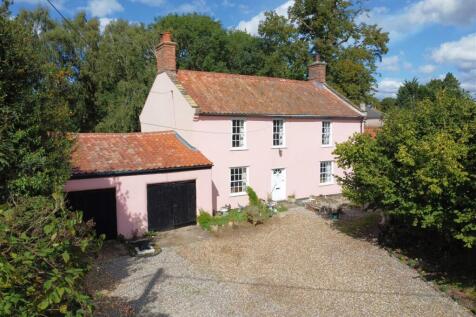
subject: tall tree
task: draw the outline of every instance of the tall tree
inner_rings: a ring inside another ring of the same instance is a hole
[[[158,43],[160,33],[164,31],[171,31],[173,34],[173,40],[178,44],[177,57],[177,61],[179,68],[198,70],[223,72],[227,71],[227,65],[226,60],[229,58],[224,48],[227,42],[227,34],[219,22],[212,19],[211,17],[197,14],[181,15],[173,14],[156,20],[155,24],[152,26],[155,32],[156,43]]]
[[[104,109],[105,114],[97,124],[94,130],[106,132],[126,132],[139,131],[140,127],[138,118],[156,73],[156,66],[154,51],[154,34],[143,25],[132,24],[122,19],[109,24],[102,34],[97,55],[95,59],[96,68],[93,79],[97,83],[98,91],[95,96],[99,109]]]
[[[327,81],[334,87],[356,103],[367,102],[372,94],[372,88],[375,84],[376,61],[380,60],[382,56],[387,53],[388,34],[376,25],[370,25],[358,20],[364,12],[361,1],[354,2],[346,0],[296,0],[289,10],[289,20],[297,29],[301,37],[307,40],[311,54],[319,54],[321,59],[328,64]],[[263,23],[265,28],[268,24],[276,23],[270,15]]]
[[[0,111],[1,115],[0,140],[0,201],[5,201],[10,195],[34,195],[51,193],[55,186],[61,185],[67,178],[69,170],[68,164],[69,158],[68,143],[65,138],[61,137],[61,133],[71,128],[67,103],[64,96],[68,80],[67,76],[50,63],[46,63],[38,48],[35,28],[26,28],[18,19],[11,19],[8,10],[8,3],[4,3],[0,13]]]
[[[414,78],[409,81],[405,81],[398,91],[396,96],[395,105],[401,108],[415,107],[419,102],[427,98],[434,101],[439,92],[444,91],[449,94],[460,97],[467,96],[467,94],[461,87],[459,82],[451,73],[447,73],[444,79],[433,79],[426,84],[420,84],[418,79]]]
[[[311,60],[308,51],[308,43],[302,39],[297,29],[286,18],[279,15],[275,12],[265,12],[265,23],[261,23],[258,30],[261,42],[263,53],[265,57],[263,66],[257,74],[270,76],[297,79],[305,79],[307,70],[307,66]]]
[[[340,177],[345,195],[359,204],[369,203],[372,207],[390,212],[394,216],[423,230],[432,229],[450,241],[456,240],[468,247],[473,247],[476,243],[476,201],[474,195],[476,189],[476,102],[467,95],[456,95],[446,90],[439,90],[433,99],[428,98],[416,101],[416,106],[391,110],[386,119],[384,126],[374,139],[365,134],[355,136],[348,141],[338,145],[335,152],[339,166],[347,170],[344,177]]]

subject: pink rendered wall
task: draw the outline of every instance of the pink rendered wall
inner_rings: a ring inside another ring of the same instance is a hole
[[[230,167],[249,166],[249,182],[261,198],[266,198],[271,189],[271,169],[276,168],[286,168],[287,179],[286,190],[288,195],[294,194],[298,199],[311,195],[341,193],[340,187],[336,185],[319,185],[319,161],[333,160],[332,152],[336,147],[321,147],[321,119],[285,119],[286,147],[280,151],[272,148],[272,118],[246,118],[248,151],[231,151],[231,117],[195,116],[195,110],[165,73],[161,73],[155,80],[140,116],[141,131],[175,130],[214,163],[212,170],[212,185],[213,209],[218,209],[226,204],[230,203],[234,206],[247,204],[247,196],[230,196]],[[347,140],[352,134],[361,132],[361,123],[359,119],[351,121],[333,121],[332,127],[333,141],[338,143]],[[334,174],[342,173],[334,163]]]
[[[147,184],[192,180],[196,180],[196,196],[197,214],[199,209],[212,210],[212,206],[211,169],[200,170],[166,173],[111,177],[69,180],[65,186],[65,192],[95,189],[112,188],[116,188],[117,228],[118,233],[130,238],[136,230],[138,234],[144,233],[148,230],[147,211]]]
[[[214,199],[212,208],[217,209],[229,203],[233,206],[248,204],[247,195],[235,196],[230,195],[230,167],[248,166],[249,180],[249,185],[255,189],[260,198],[266,199],[271,191],[271,174],[273,168],[286,168],[286,194],[302,198],[312,195],[341,193],[340,186],[335,183],[328,185],[319,185],[320,161],[334,160],[333,151],[336,146],[326,147],[321,146],[321,135],[322,121],[315,119],[296,119],[284,118],[285,132],[285,148],[279,150],[272,147],[272,118],[246,118],[246,136],[247,150],[231,150],[231,117],[201,116],[193,124],[192,129],[196,131],[189,136],[189,142],[197,148],[214,163],[212,174],[213,187],[212,192]],[[345,141],[352,135],[361,131],[361,120],[346,121],[332,121],[332,138],[333,144]],[[342,175],[342,171],[333,163],[334,174]]]

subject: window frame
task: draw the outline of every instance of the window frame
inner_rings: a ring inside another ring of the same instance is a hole
[[[321,122],[321,146],[324,147],[331,147],[333,146],[332,127],[332,121],[328,120],[325,120]],[[324,139],[324,123],[328,123],[329,124],[328,139],[328,143],[323,143]]]
[[[331,160],[328,160],[324,161],[320,161],[319,166],[319,185],[330,185],[334,184],[334,175],[333,177],[334,162]],[[322,182],[323,171],[322,170],[322,164],[325,163],[329,163],[330,165],[329,180],[326,182]]]
[[[272,148],[277,148],[277,149],[286,147],[286,137],[285,120],[282,118],[274,118],[272,121]],[[275,138],[275,129],[274,131],[275,125],[275,121],[281,121],[282,123],[282,144],[280,145],[276,145],[274,144]]]
[[[229,184],[230,196],[240,196],[247,195],[246,189],[249,183],[249,166],[238,166],[234,167],[230,167],[229,170],[230,170],[229,177]],[[238,181],[236,180],[232,180],[232,173],[234,169],[242,169],[241,178],[242,179]],[[241,192],[233,192],[232,190],[234,181],[235,183],[240,182],[244,183],[245,184],[241,184],[242,190]],[[246,174],[245,176],[246,176],[244,180],[243,179],[243,169]]]
[[[243,118],[232,118],[231,121],[231,150],[246,150],[247,148],[247,124],[245,119]],[[234,121],[242,121],[243,123],[243,133],[242,131],[243,139],[242,141],[243,143],[241,146],[237,147],[233,146],[233,139],[234,135],[236,135],[233,130],[234,130]]]

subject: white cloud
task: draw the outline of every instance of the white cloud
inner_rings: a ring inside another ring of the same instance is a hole
[[[108,25],[112,22],[116,21],[117,20],[113,18],[101,17],[99,20],[100,26],[99,26],[101,34],[105,29],[107,25]]]
[[[437,63],[454,64],[460,71],[467,72],[476,69],[476,33],[472,33],[463,37],[456,41],[442,43],[437,49],[432,52],[432,57]]]
[[[403,68],[408,71],[413,69],[413,65],[409,62],[404,62],[403,64]]]
[[[398,90],[402,83],[400,80],[388,78],[383,78],[378,84],[376,95],[376,97],[380,98],[391,97],[395,97]]]
[[[377,24],[390,34],[391,40],[400,40],[411,34],[418,32],[426,26],[433,24],[452,25],[467,26],[476,21],[476,5],[475,0],[420,0],[405,7],[398,12],[394,13],[383,7],[374,8],[360,18],[361,21]]]
[[[235,7],[236,5],[233,1],[229,0],[223,0],[222,2],[222,6],[229,7]]]
[[[166,1],[164,0],[131,0],[132,2],[141,3],[150,6],[155,7],[159,7],[165,4]]]
[[[435,72],[437,68],[435,65],[430,64],[426,64],[419,67],[418,70],[421,73],[426,74],[430,74]]]
[[[176,7],[173,11],[173,12],[182,13],[190,13],[194,12],[201,13],[211,13],[211,9],[210,8],[207,4],[205,0],[194,0],[190,2],[182,4]],[[154,1],[152,0],[145,0],[148,1]]]
[[[104,17],[110,15],[114,13],[123,11],[123,6],[116,0],[92,0],[88,3],[87,8],[87,10],[94,16],[100,17]]]
[[[379,64],[379,68],[380,70],[389,71],[398,71],[400,68],[400,59],[398,55],[394,55],[392,56],[384,56],[381,63]]]
[[[257,35],[258,31],[259,23],[265,19],[265,14],[264,16],[265,11],[263,11],[248,20],[243,20],[238,23],[237,29],[248,32],[249,33],[253,35]],[[289,0],[281,5],[275,9],[274,10],[277,14],[283,16],[287,16],[288,9],[294,4],[294,0]]]
[[[468,91],[474,95],[476,95],[476,32],[462,37],[459,40],[442,43],[437,49],[433,50],[431,56],[434,61],[438,63],[456,67],[458,74],[456,74],[458,79],[460,79],[462,88]]]
[[[467,72],[461,73],[458,77],[458,78],[461,82],[461,87],[466,90],[470,92],[472,95],[476,97],[476,68]]]

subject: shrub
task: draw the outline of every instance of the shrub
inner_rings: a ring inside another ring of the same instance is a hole
[[[223,226],[231,222],[237,223],[247,221],[247,215],[244,213],[236,209],[233,209],[224,215],[211,216],[210,214],[204,211],[200,211],[200,215],[198,217],[198,222],[201,227],[205,230],[210,230],[211,226],[215,225],[219,226]]]
[[[245,213],[248,221],[255,225],[261,223],[265,222],[264,221],[272,216],[272,211],[264,204],[260,203],[260,205],[251,205],[246,207],[243,212]]]
[[[249,205],[252,206],[258,206],[262,203],[261,202],[256,193],[253,189],[252,187],[248,186],[247,189],[246,189],[249,201]]]
[[[82,288],[82,279],[89,268],[89,260],[92,252],[98,250],[101,244],[92,232],[92,222],[83,223],[81,213],[66,210],[61,195],[56,195],[52,198],[41,196],[21,199],[15,203],[0,207],[0,316],[34,316],[57,315],[77,316],[88,315],[92,314],[92,301]]]
[[[423,231],[429,229],[434,230],[449,240],[455,239],[467,247],[473,247],[476,243],[476,200],[474,196],[476,189],[476,103],[468,96],[453,95],[447,91],[440,91],[433,100],[426,99],[407,109],[390,111],[386,116],[384,126],[374,139],[364,134],[356,135],[348,141],[338,145],[335,151],[339,167],[347,170],[344,176],[338,178],[343,187],[343,193],[355,203],[360,204],[369,203],[372,208],[390,211],[392,216],[398,216]]]
[[[210,228],[212,224],[211,221],[212,223],[213,216],[212,216],[207,212],[203,210],[200,210],[199,216],[197,218],[198,223],[202,229],[206,230],[210,230]]]

